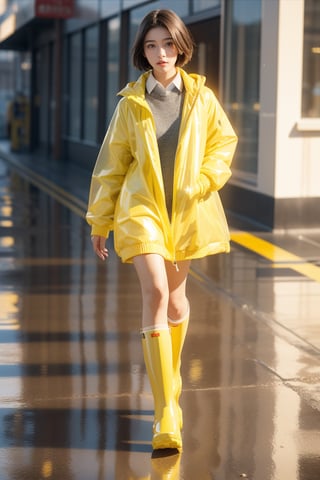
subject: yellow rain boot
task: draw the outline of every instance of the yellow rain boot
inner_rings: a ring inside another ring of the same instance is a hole
[[[174,396],[173,387],[172,352],[170,329],[166,324],[161,326],[142,329],[142,342],[144,358],[154,400],[155,408],[152,445],[154,450],[170,448],[180,450],[182,447],[182,442],[180,430],[179,419],[176,403]]]
[[[183,417],[181,408],[179,404],[179,399],[181,394],[182,388],[182,380],[180,372],[181,364],[181,355],[189,323],[190,309],[188,306],[188,310],[184,317],[178,320],[173,320],[168,317],[169,326],[170,324],[172,347],[173,377],[173,389],[178,411],[180,428],[182,429],[183,425]]]

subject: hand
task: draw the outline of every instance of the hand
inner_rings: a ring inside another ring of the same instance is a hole
[[[184,190],[184,191],[188,198],[192,200],[195,199],[199,199],[201,198],[202,190],[202,186],[199,180],[191,186],[187,186]]]
[[[185,188],[185,192],[191,200],[192,199],[201,199],[205,197],[209,191],[210,187],[210,182],[208,178],[205,174],[200,174],[200,175],[196,182],[192,185]]]
[[[105,260],[108,256],[109,254],[107,249],[105,245],[106,238],[101,236],[95,235],[94,234],[91,238],[93,249],[96,254],[101,260]]]

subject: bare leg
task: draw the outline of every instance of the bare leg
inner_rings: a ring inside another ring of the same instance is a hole
[[[184,261],[179,263],[179,271],[177,271],[175,266],[170,262],[164,260],[160,255],[154,254],[138,255],[133,260],[134,265],[138,275],[141,287],[143,305],[142,328],[150,326],[163,324],[167,322],[167,315],[174,320],[182,317],[188,311],[188,301],[186,297],[186,281],[190,266],[190,261]]]
[[[167,278],[164,259],[160,255],[154,254],[147,254],[145,255],[140,255],[134,258],[133,262],[139,278],[142,294],[142,328],[153,326],[163,325],[167,323],[167,310],[169,295],[169,291]]]
[[[185,261],[179,262],[179,271],[177,271],[175,266],[170,262],[165,261],[169,291],[169,297],[168,310],[167,314],[170,319],[175,320],[179,320],[185,316],[189,309],[189,305],[188,300],[186,296],[186,285],[191,261],[187,260]]]

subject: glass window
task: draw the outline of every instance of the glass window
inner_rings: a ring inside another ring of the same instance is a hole
[[[320,117],[320,27],[320,4],[319,0],[305,0],[304,29],[304,45],[303,68],[303,80],[302,103],[302,117]]]
[[[48,134],[49,128],[49,122],[48,124],[49,117],[48,112],[48,108],[50,104],[50,77],[49,73],[50,69],[49,64],[49,46],[42,46],[37,53],[37,67],[38,101],[39,127],[38,131],[39,139],[39,144],[44,146],[49,144]]]
[[[239,137],[239,143],[233,165],[234,170],[238,171],[240,177],[242,171],[245,175],[244,179],[254,182],[257,172],[258,136],[259,108],[259,88],[261,17],[261,0],[256,0],[252,2],[244,2],[240,0],[230,0],[226,2],[225,55],[223,94],[224,106]]]
[[[81,93],[82,87],[81,83],[82,79],[81,70],[81,33],[77,33],[70,36],[69,53],[69,128],[69,135],[80,140],[81,132]]]
[[[139,3],[143,3],[144,0],[123,0],[123,9],[127,9],[135,6],[139,4]],[[152,10],[153,8],[154,7],[150,5],[149,8],[149,10]]]
[[[114,18],[108,22],[107,33],[108,40],[107,41],[107,75],[106,98],[106,110],[107,114],[106,123],[109,123],[116,105],[119,99],[116,95],[119,90],[119,69],[120,47],[120,22],[119,18]]]
[[[101,1],[100,3],[100,7],[101,17],[110,17],[111,15],[118,14],[120,11],[121,4],[121,0],[109,0],[107,1]],[[85,1],[88,3],[88,0]]]
[[[212,8],[219,7],[221,4],[221,0],[193,0],[193,12],[203,11],[204,10]]]
[[[191,62],[185,66],[186,71],[193,72],[204,75],[206,78],[206,83],[219,97],[219,81],[220,27],[220,16],[216,16],[202,21],[191,24],[189,28],[194,39],[196,45]]]
[[[97,141],[97,119],[98,97],[98,25],[85,30],[84,59],[84,106],[83,117],[84,133],[83,138],[88,141],[95,142]]]

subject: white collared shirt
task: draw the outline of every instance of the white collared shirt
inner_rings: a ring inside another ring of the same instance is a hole
[[[152,73],[148,76],[146,83],[146,89],[149,94],[151,93],[156,86],[157,85],[159,85],[163,90],[170,91],[176,88],[180,91],[184,90],[183,89],[183,84],[180,72],[177,72],[176,76],[174,78],[170,84],[165,88],[161,83],[156,80]]]

